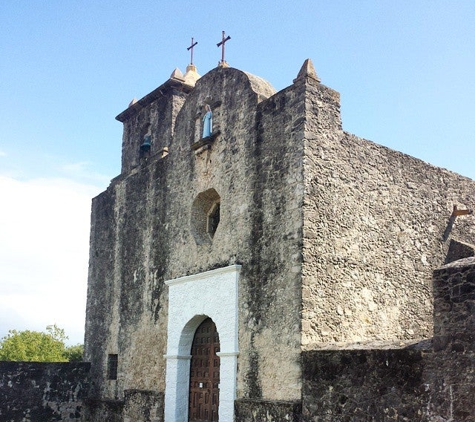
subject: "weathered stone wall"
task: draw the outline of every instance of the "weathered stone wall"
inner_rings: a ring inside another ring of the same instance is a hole
[[[475,232],[474,215],[459,217],[451,225],[449,219],[455,204],[459,209],[470,208],[475,192],[475,183],[471,180],[398,152],[342,132],[331,118],[338,119],[336,99],[322,96],[323,91],[316,86],[315,93],[308,102],[305,169],[304,240],[302,344],[305,350],[317,348],[326,343],[400,339],[407,340],[432,336],[432,308],[431,271],[444,263],[450,238],[473,243]],[[323,104],[327,111],[327,124],[322,125],[321,110]]]
[[[175,89],[169,84],[164,84],[130,107],[118,116],[118,120],[123,121],[124,125],[122,148],[122,174],[127,173],[139,164],[142,158],[161,152],[164,148],[169,146],[172,141],[175,119],[186,97],[186,93]],[[149,136],[149,141],[152,145],[150,153],[142,154],[140,147],[144,141],[145,136]]]
[[[434,272],[433,282],[435,295],[434,304],[434,350],[443,351],[463,353],[475,353],[475,257],[470,257],[447,264]]]
[[[475,192],[475,182],[341,131],[338,93],[318,83],[316,78],[302,72],[291,86],[277,93],[263,80],[231,68],[217,68],[202,77],[191,91],[182,91],[169,82],[118,116],[124,122],[123,171],[93,202],[85,351],[93,379],[89,422],[115,419],[160,420],[160,405],[165,389],[165,364],[168,306],[167,280],[237,264],[241,266],[239,281],[239,347],[236,412],[243,421],[266,417],[277,419],[300,401],[304,382],[304,412],[309,418],[314,412],[323,415],[353,414],[362,419],[377,407],[380,417],[419,417],[413,406],[419,399],[413,387],[426,375],[419,375],[425,351],[345,351],[319,354],[311,350],[339,343],[383,340],[410,340],[431,336],[432,320],[431,270],[444,262],[450,239],[469,242],[475,231],[472,215],[449,220],[454,204],[464,209]],[[206,215],[198,215],[214,200],[220,201],[220,221],[212,238],[204,231]],[[204,103],[213,107],[213,139],[192,149],[200,139]],[[356,401],[314,403],[313,394],[337,388]],[[118,354],[118,380],[107,380],[107,354]],[[325,365],[348,371],[327,381],[320,371]],[[152,135],[151,153],[140,155],[139,148],[145,132]],[[384,392],[384,410],[375,403],[378,392]],[[366,371],[369,375],[355,389],[352,383]],[[410,385],[401,381],[408,373],[415,377]],[[387,385],[400,382],[392,392]],[[169,155],[159,153],[166,145]]]
[[[122,174],[113,180],[107,190],[92,201],[90,261],[86,321],[85,358],[92,362],[91,373],[95,382],[91,391],[91,397],[101,397],[108,400],[123,400],[124,389],[154,390],[163,391],[165,366],[163,358],[166,348],[166,294],[163,283],[169,245],[165,217],[167,213],[167,160],[162,160],[162,151],[172,140],[175,119],[186,96],[185,92],[176,89],[176,83],[166,83],[119,115],[118,119],[124,122]],[[107,358],[109,354],[118,354],[118,380],[109,380],[107,376]],[[151,152],[140,153],[140,146],[146,133],[151,135]]]
[[[434,324],[433,353],[426,367],[424,379],[426,387],[431,393],[432,398],[427,405],[427,411],[429,415],[437,415],[443,418],[439,420],[470,421],[475,420],[475,406],[474,402],[475,392],[475,258],[467,258],[446,265],[435,271],[433,280],[434,292]]]
[[[288,401],[273,401],[246,399],[240,399],[235,401],[235,417],[234,422],[282,422],[286,421],[291,422],[301,422],[301,402],[299,401],[294,402]]]
[[[448,251],[446,258],[444,263],[447,264],[461,259],[475,256],[475,246],[473,245],[458,241],[454,239],[451,239],[449,244]],[[452,217],[451,219],[456,220]]]
[[[84,402],[85,409],[84,414],[82,421],[87,422],[98,422],[102,421],[113,422],[123,422],[123,416],[124,400],[118,400],[106,399],[102,398],[100,399],[86,399]]]
[[[239,397],[279,400],[294,400],[300,398],[300,361],[299,356],[300,342],[301,264],[300,241],[302,230],[302,216],[301,207],[303,199],[302,181],[303,137],[303,87],[291,87],[280,92],[259,104],[257,119],[257,137],[254,147],[248,145],[255,164],[251,169],[253,179],[252,198],[249,204],[251,241],[248,245],[251,255],[242,265],[243,284],[240,305],[243,309],[240,318],[240,347],[241,353],[238,378]]]
[[[303,351],[304,382],[303,393],[303,422],[376,421],[421,421],[423,409],[429,398],[423,387],[423,373],[424,365],[421,351],[395,350],[341,350],[323,351]]]
[[[274,93],[266,82],[234,69],[216,69],[200,79],[188,97],[176,120],[174,141],[168,155],[170,173],[167,187],[171,193],[168,214],[174,218],[169,220],[170,255],[168,262],[168,274],[171,279],[237,263],[242,265],[239,289],[239,356],[237,393],[239,397],[264,397],[272,399],[299,395],[299,322],[298,309],[300,301],[299,284],[299,251],[298,228],[301,223],[299,203],[295,193],[302,153],[298,149],[297,137],[291,132],[292,114],[297,115],[295,100],[297,96],[289,91],[267,101],[263,99]],[[199,194],[213,188],[221,198],[221,219],[212,242],[196,244],[190,229],[192,203]],[[212,104],[220,104],[213,110],[213,123],[221,132],[209,150],[195,152],[190,150],[200,119],[196,117],[206,99]],[[280,367],[283,371],[275,373],[274,367]],[[276,330],[286,335],[275,336]]]
[[[117,257],[115,251],[116,230],[111,229],[116,223],[117,216],[114,209],[115,199],[115,188],[109,187],[107,191],[95,198],[92,203],[90,249],[90,259],[88,281],[87,307],[85,329],[85,361],[91,362],[91,377],[92,381],[90,394],[93,396],[101,391],[106,373],[107,353],[112,353],[117,349],[107,345],[110,343],[113,314],[117,308],[118,289],[114,282],[114,271]],[[92,263],[101,263],[96,266]]]
[[[433,284],[434,290],[434,337],[432,341],[428,341],[403,349],[369,350],[316,350],[303,352],[303,421],[383,421],[440,422],[449,421],[466,422],[475,420],[475,407],[473,403],[475,390],[475,258],[467,258],[444,266],[434,272]]]
[[[265,81],[234,69],[216,69],[201,78],[186,99],[177,116],[168,155],[160,159],[152,154],[111,182],[111,187],[93,201],[90,268],[86,328],[86,358],[91,361],[95,381],[93,397],[111,400],[124,400],[124,390],[146,390],[164,394],[165,361],[168,297],[163,281],[232,264],[242,264],[239,291],[239,356],[237,393],[239,397],[275,400],[300,398],[300,244],[302,221],[301,209],[302,199],[303,116],[304,110],[301,97],[304,88],[290,88],[265,101],[274,91]],[[220,199],[221,218],[212,241],[196,242],[192,232],[193,202],[199,194],[213,188]],[[220,131],[209,149],[191,150],[201,121],[200,111],[205,100],[213,105],[214,124]],[[107,380],[107,354],[118,354],[118,380]],[[133,123],[125,138],[136,139],[135,132],[142,130]]]
[[[94,201],[93,206],[91,253],[94,257],[90,269],[86,326],[86,358],[92,362],[91,371],[96,381],[93,393],[108,399],[123,399],[123,390],[128,389],[164,391],[164,377],[165,365],[163,357],[166,351],[166,308],[167,298],[163,283],[166,268],[168,241],[165,217],[167,211],[166,190],[166,160],[161,160],[111,184],[108,190]],[[107,354],[118,354],[118,380],[107,380]],[[99,251],[99,256],[94,255]]]
[[[7,422],[27,421],[34,422],[65,421],[80,421],[83,414],[83,400],[87,396],[89,380],[88,375],[90,363],[49,363],[27,362],[0,362],[0,421]]]
[[[152,391],[130,390],[125,390],[125,396],[124,417],[123,422],[163,422],[164,397],[163,393],[159,393]]]

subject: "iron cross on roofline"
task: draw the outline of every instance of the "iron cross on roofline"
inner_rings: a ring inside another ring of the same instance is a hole
[[[191,60],[190,64],[193,65],[193,52],[194,48],[198,43],[199,42],[194,42],[194,38],[192,36],[191,40],[191,44],[187,49],[189,52],[191,49]]]
[[[219,48],[221,45],[222,49],[222,58],[220,64],[223,65],[226,63],[225,60],[225,43],[232,38],[229,36],[225,37],[225,31],[222,31],[222,40],[217,45]]]

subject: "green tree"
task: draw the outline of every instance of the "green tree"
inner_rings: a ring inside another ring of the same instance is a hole
[[[11,330],[0,342],[0,360],[7,361],[25,361],[48,362],[64,362],[70,360],[82,360],[82,355],[80,359],[77,357],[82,354],[77,347],[83,347],[79,345],[68,347],[65,346],[65,342],[68,338],[65,334],[64,330],[54,325],[46,326],[46,332],[39,332],[27,330],[23,331]]]
[[[79,344],[75,345],[66,347],[65,352],[65,356],[68,361],[72,362],[76,362],[83,361],[84,350],[84,346],[82,344]]]

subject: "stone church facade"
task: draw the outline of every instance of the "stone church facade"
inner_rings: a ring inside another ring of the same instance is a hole
[[[434,313],[433,271],[452,260],[473,256],[474,216],[463,212],[473,206],[474,181],[347,133],[342,129],[339,94],[322,84],[308,59],[291,85],[277,93],[266,80],[223,65],[200,77],[192,65],[183,76],[177,69],[168,81],[140,100],[134,102],[116,118],[124,124],[121,173],[93,202],[84,360],[91,362],[91,386],[83,415],[86,421],[238,421],[475,420],[468,397],[474,393],[474,341],[467,333],[456,356],[442,322],[454,306],[441,303]],[[473,329],[473,308],[472,276],[469,269],[464,290],[449,303],[466,303],[464,319]],[[466,370],[463,382],[455,375],[460,357]],[[466,272],[446,269],[444,274]]]

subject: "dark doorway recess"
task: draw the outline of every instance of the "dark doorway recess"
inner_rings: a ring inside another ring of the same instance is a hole
[[[218,421],[219,394],[220,368],[220,359],[217,355],[220,349],[219,338],[214,322],[210,318],[206,318],[197,329],[194,336],[191,352],[190,385],[189,408],[189,422],[214,422]]]

